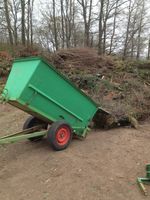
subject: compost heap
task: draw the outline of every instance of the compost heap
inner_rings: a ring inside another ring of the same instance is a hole
[[[100,113],[95,117],[95,121],[97,126],[113,127],[127,125],[131,125],[135,127],[138,125],[137,121],[144,120],[150,116],[150,62],[134,61],[123,61],[115,56],[98,56],[96,50],[92,49],[71,49],[67,50],[63,50],[51,55],[50,57],[48,56],[49,61],[53,63],[56,68],[66,75],[74,83],[83,91],[102,107],[103,109],[107,110],[110,115],[108,115],[104,112]],[[101,114],[103,115],[103,119],[101,118]]]

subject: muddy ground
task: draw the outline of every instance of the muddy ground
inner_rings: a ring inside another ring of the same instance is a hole
[[[139,189],[136,183],[136,178],[139,176],[143,177],[145,174],[145,164],[150,161],[150,126],[149,121],[140,126],[138,130],[127,128],[112,129],[107,131],[103,130],[93,130],[84,141],[74,139],[68,149],[60,152],[56,152],[51,149],[45,140],[37,143],[32,143],[28,141],[25,141],[0,147],[0,199],[3,200],[136,200],[141,200],[145,198]],[[20,129],[27,115],[19,110],[7,105],[0,105],[0,135],[11,133]],[[150,186],[146,187],[150,195]]]

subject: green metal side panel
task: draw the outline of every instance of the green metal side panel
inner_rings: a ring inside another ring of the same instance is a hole
[[[36,68],[40,62],[40,60],[33,60],[32,63],[32,67],[30,61],[27,60],[26,62],[14,62],[11,72],[7,81],[7,84],[4,91],[7,96],[8,99],[10,100],[14,100],[18,99],[23,90],[26,86],[27,85],[27,81],[29,81],[31,77],[36,69]]]
[[[55,121],[64,119],[71,125],[78,134],[82,134],[87,127],[89,123],[98,109],[98,106],[88,97],[79,90],[70,82],[50,65],[42,59],[38,58],[25,59],[14,62],[13,68],[11,72],[6,85],[4,89],[8,91],[8,101],[13,105],[33,115],[46,121]]]

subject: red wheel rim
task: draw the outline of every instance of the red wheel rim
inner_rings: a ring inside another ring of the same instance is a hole
[[[61,127],[57,132],[56,135],[56,139],[59,144],[59,145],[63,145],[67,144],[70,138],[70,129],[66,126]]]

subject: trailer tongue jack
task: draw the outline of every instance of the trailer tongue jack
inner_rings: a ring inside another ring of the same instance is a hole
[[[138,176],[137,181],[140,188],[143,192],[146,197],[148,194],[146,189],[144,185],[144,184],[149,185],[150,185],[150,164],[147,164],[146,167],[146,177],[144,178],[139,178]]]

